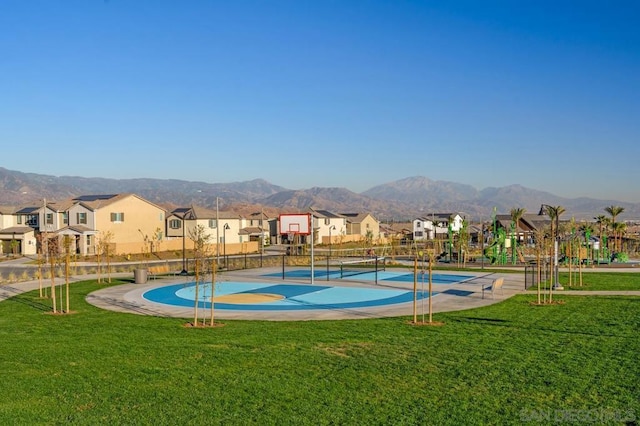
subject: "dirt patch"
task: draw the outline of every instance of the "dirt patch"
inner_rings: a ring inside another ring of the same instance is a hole
[[[421,321],[415,322],[412,321],[408,322],[408,324],[414,326],[442,326],[446,323],[442,322],[434,321],[430,322],[426,321]]]
[[[226,324],[222,323],[216,322],[212,325],[208,322],[204,324],[200,323],[194,325],[192,322],[184,323],[183,327],[188,328],[213,328],[222,327]]]
[[[345,343],[334,345],[322,344],[317,346],[317,349],[332,355],[344,358],[348,358],[359,353],[367,351],[372,347],[372,343],[368,342],[356,342],[352,343]]]

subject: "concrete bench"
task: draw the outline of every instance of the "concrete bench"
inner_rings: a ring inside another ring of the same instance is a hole
[[[502,278],[497,278],[493,280],[491,284],[486,284],[482,286],[482,296],[483,300],[484,298],[485,291],[491,293],[491,296],[493,300],[495,294],[498,290],[502,293],[500,294],[503,295],[503,290],[504,278],[500,277]]]

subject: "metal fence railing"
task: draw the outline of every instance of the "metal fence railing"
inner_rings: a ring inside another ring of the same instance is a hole
[[[541,283],[549,282],[552,276],[551,268],[551,263],[545,261],[540,263],[532,263],[525,266],[525,289],[528,289]]]

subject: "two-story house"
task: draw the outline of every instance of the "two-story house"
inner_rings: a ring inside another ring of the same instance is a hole
[[[162,239],[165,227],[165,210],[135,194],[125,193],[109,195],[84,195],[71,200],[71,205],[59,215],[63,225],[66,221],[66,226],[55,231],[60,235],[69,235],[74,237],[74,247],[77,253],[85,255],[95,254],[97,245],[101,239],[110,244],[110,252],[115,253],[139,253],[149,250],[144,240]]]
[[[347,222],[346,218],[338,214],[325,210],[319,210],[311,209],[310,212],[312,216],[312,226],[314,238],[314,244],[322,243],[323,244],[335,244],[341,241],[347,233]]]
[[[37,241],[35,235],[35,228],[26,223],[33,223],[32,208],[16,208],[3,205],[0,209],[0,254],[32,255],[37,253]],[[18,215],[16,211],[22,211],[24,214]]]
[[[464,219],[459,213],[433,213],[413,220],[413,239],[417,241],[424,240],[432,240],[438,238],[446,238],[450,227],[452,232],[458,232],[462,227]]]
[[[347,226],[347,235],[358,235],[366,239],[370,239],[374,240],[384,236],[381,234],[379,221],[369,213],[341,213],[340,215],[346,218]]]
[[[199,225],[203,228],[209,244],[213,245],[213,250],[219,247],[219,255],[242,252],[242,244],[247,243],[251,240],[251,234],[246,232],[246,220],[235,212],[212,210],[193,205],[189,207],[182,207],[175,209],[167,216],[166,225],[167,238],[184,238],[189,248],[193,246],[194,231]]]

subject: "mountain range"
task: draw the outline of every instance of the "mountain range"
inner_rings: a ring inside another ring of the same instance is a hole
[[[434,180],[421,176],[409,177],[373,187],[361,193],[356,193],[341,187],[316,187],[300,190],[293,190],[272,184],[263,179],[228,183],[211,183],[170,179],[117,179],[43,175],[10,170],[0,167],[0,205],[37,205],[45,198],[52,201],[66,199],[85,194],[135,193],[152,202],[168,209],[193,204],[215,209],[217,199],[220,208],[250,213],[262,210],[268,214],[304,212],[311,208],[327,210],[340,213],[353,212],[369,212],[379,219],[401,221],[433,213],[460,212],[473,220],[489,220],[494,209],[500,214],[508,214],[513,207],[525,208],[528,213],[538,213],[542,204],[565,207],[565,218],[588,219],[605,214],[604,207],[615,205],[626,208],[619,220],[632,220],[640,218],[640,204],[609,200],[601,200],[589,198],[566,198],[514,184],[502,187],[492,187],[479,190],[468,184]]]

